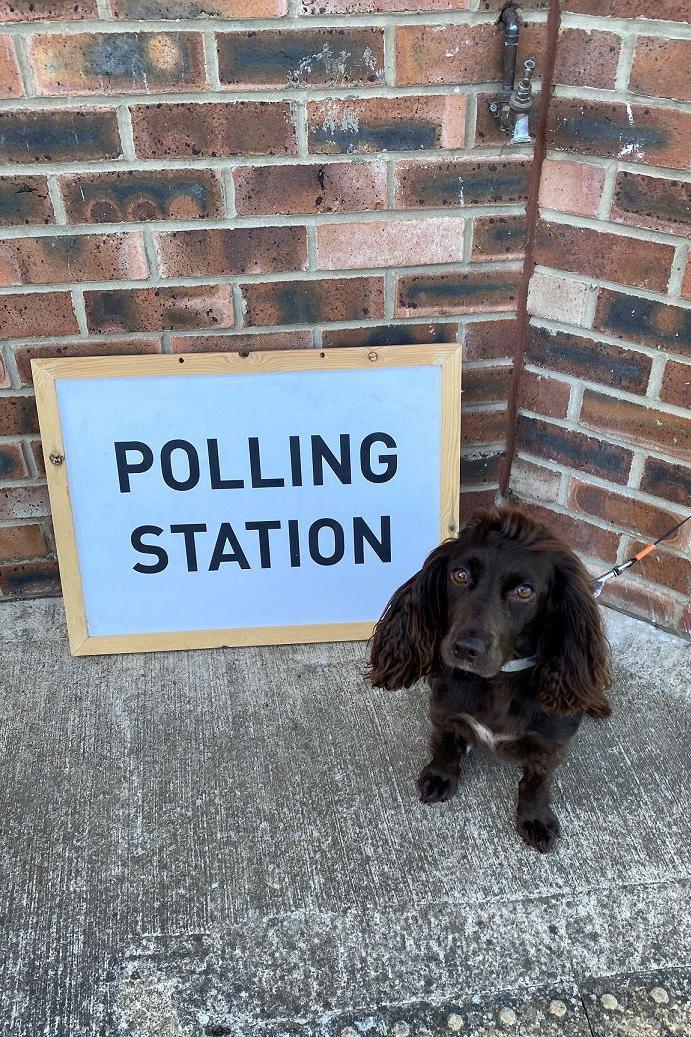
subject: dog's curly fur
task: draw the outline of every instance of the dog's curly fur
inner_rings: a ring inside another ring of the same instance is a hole
[[[473,744],[516,760],[524,768],[519,790],[518,830],[528,844],[543,852],[551,848],[560,828],[548,801],[551,775],[563,758],[585,712],[603,718],[611,712],[605,693],[610,683],[610,651],[588,573],[571,549],[541,524],[514,507],[481,511],[467,522],[458,536],[433,550],[420,571],[395,592],[373,633],[368,675],[373,685],[393,690],[410,686],[426,675],[431,687],[431,760],[417,782],[423,802],[448,800],[457,787],[461,754]],[[515,673],[503,672],[499,666],[515,656],[536,655],[535,667]],[[463,651],[471,625],[475,643],[488,646],[483,656],[457,659],[452,652]],[[532,589],[528,608],[516,599],[514,584]],[[451,578],[461,564],[469,582],[459,590]]]

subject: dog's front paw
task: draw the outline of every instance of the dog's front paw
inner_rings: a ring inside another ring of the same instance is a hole
[[[557,817],[551,809],[547,808],[539,814],[533,815],[519,815],[517,825],[519,834],[527,845],[543,854],[550,852],[560,834],[560,825]]]
[[[421,802],[426,803],[446,802],[457,792],[458,782],[458,777],[436,771],[431,765],[427,765],[421,772],[417,781],[417,785]]]

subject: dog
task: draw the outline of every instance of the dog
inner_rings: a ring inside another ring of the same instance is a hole
[[[449,800],[458,788],[462,756],[473,746],[516,762],[523,768],[518,791],[517,830],[527,845],[544,854],[552,849],[561,829],[551,805],[550,789],[553,773],[564,758],[585,713],[604,719],[612,712],[606,694],[611,682],[610,653],[589,575],[573,551],[546,527],[515,507],[479,511],[464,525],[457,538],[445,541],[428,556],[421,569],[395,592],[374,630],[367,672],[372,685],[392,690],[409,687],[425,676],[430,682],[431,758],[418,777],[420,801],[431,804]]]

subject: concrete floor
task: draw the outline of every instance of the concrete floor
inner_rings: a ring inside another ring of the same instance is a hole
[[[60,600],[0,604],[2,655],[0,943],[0,1032],[8,1037],[251,1037],[302,1034],[540,1033],[548,1035],[691,1034],[691,826],[689,809],[691,721],[690,644],[610,611],[608,621],[616,661],[615,716],[605,723],[587,722],[559,776],[555,800],[565,834],[556,853],[543,858],[524,847],[512,829],[517,772],[480,754],[470,756],[457,798],[439,807],[418,804],[414,780],[425,755],[426,704],[423,688],[394,694],[371,690],[361,677],[365,645],[346,644],[73,659],[68,654]]]

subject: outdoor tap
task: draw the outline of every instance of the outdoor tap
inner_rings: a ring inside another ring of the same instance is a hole
[[[509,120],[513,123],[512,144],[526,144],[531,142],[529,130],[529,114],[532,109],[534,101],[532,86],[532,79],[535,67],[535,60],[529,59],[524,62],[524,72],[523,79],[513,91],[509,101]]]

